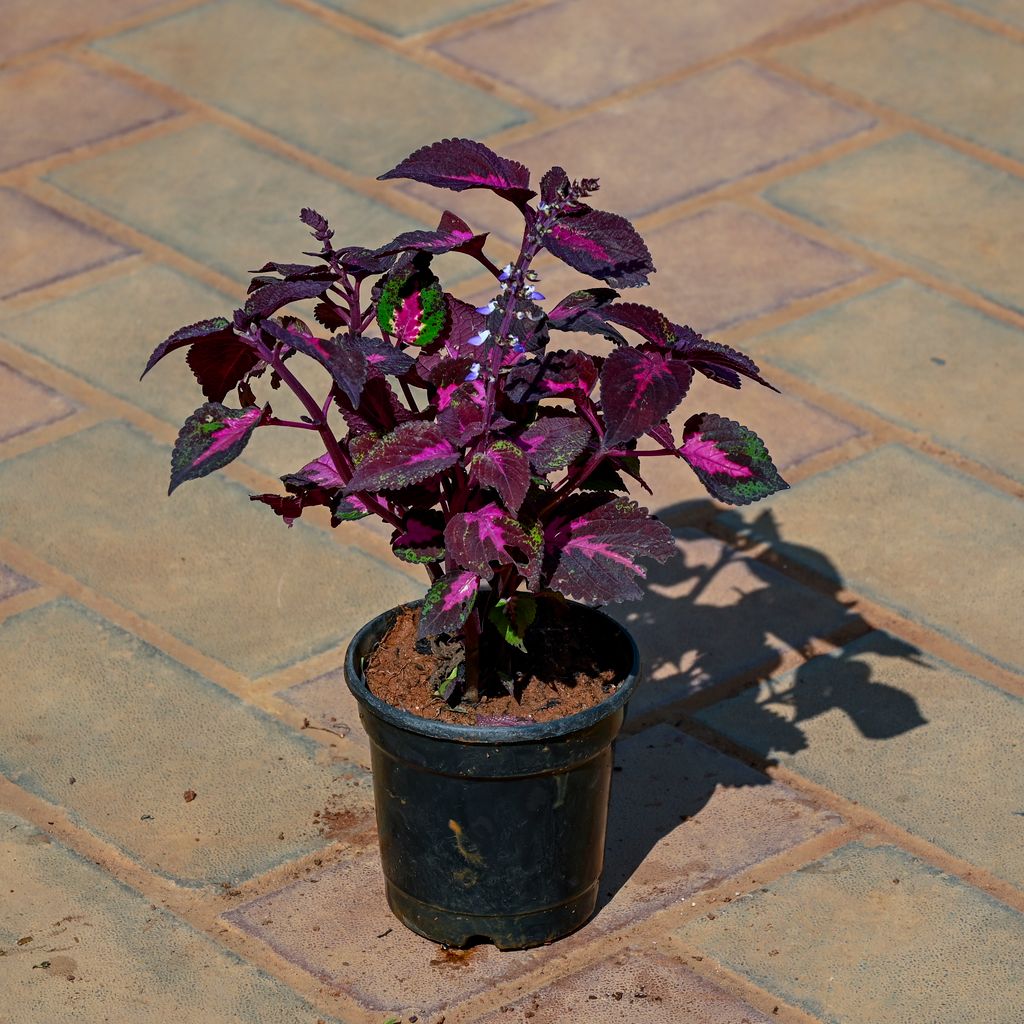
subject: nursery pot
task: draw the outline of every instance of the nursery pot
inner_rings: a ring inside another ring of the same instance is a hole
[[[381,858],[389,905],[398,919],[414,931],[434,941],[459,948],[483,939],[506,951],[552,942],[586,923],[595,908],[602,869],[612,765],[612,743],[621,726],[627,702],[639,679],[639,655],[631,635],[621,626],[597,610],[573,603],[569,605],[581,628],[610,639],[623,675],[614,692],[597,706],[552,722],[496,727],[463,726],[420,717],[390,705],[368,692],[362,668],[401,610],[396,608],[373,619],[350,641],[344,670],[371,744],[373,780]]]

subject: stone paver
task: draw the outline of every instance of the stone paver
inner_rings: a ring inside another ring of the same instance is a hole
[[[28,289],[41,286],[101,265],[130,253],[126,247],[34,200],[11,189],[0,188],[0,222],[5,228],[0,234],[0,261],[4,268],[4,277],[0,285],[0,300],[10,297]]]
[[[629,705],[632,715],[664,706],[754,671],[771,672],[785,654],[805,649],[817,638],[825,638],[858,622],[842,605],[804,587],[695,529],[676,530],[678,557],[649,568],[643,601],[610,607],[609,613],[628,627],[636,639],[649,674]]]
[[[292,262],[313,244],[298,217],[301,207],[315,207],[345,230],[347,244],[380,244],[401,231],[420,226],[401,215],[223,129],[204,123],[65,166],[47,176],[60,188],[234,279],[247,280],[247,273],[270,260]]]
[[[72,602],[59,601],[16,615],[0,625],[0,674],[20,680],[21,697],[8,708],[1,726],[0,767],[6,776],[47,801],[67,807],[74,821],[112,842],[152,870],[187,885],[238,882],[325,844],[314,815],[330,803],[347,810],[353,828],[372,829],[373,808],[369,773],[343,761],[328,767],[317,764],[317,745],[242,702],[138,639]]]
[[[36,584],[15,571],[8,566],[0,563],[0,601],[6,599],[35,588]]]
[[[838,655],[817,657],[793,673],[697,713],[701,719],[757,753],[773,757],[825,787],[879,812],[882,816],[1017,885],[1024,885],[1024,782],[1019,771],[1024,700],[963,674],[945,663],[902,650],[894,638],[874,632],[848,646]],[[1000,779],[999,786],[980,783],[988,779]]]
[[[914,135],[903,135],[791,177],[766,190],[769,200],[818,224],[945,279],[966,284],[988,298],[1019,311],[1024,310],[1024,285],[1014,267],[1014,256],[1024,243],[1024,181],[957,151]]]
[[[1017,414],[1018,404],[1012,387],[992,387],[993,380],[1012,381],[1024,376],[1024,332],[911,281],[901,280],[743,342],[751,351],[796,374],[833,391],[901,425],[921,432],[1008,476],[1024,481],[1024,455],[1012,431],[1006,429]]]
[[[421,146],[444,136],[482,137],[526,121],[527,113],[475,88],[453,81],[380,47],[346,36],[301,13],[268,0],[221,0],[97,43],[98,49],[157,79],[222,108],[357,173],[376,177]],[[270,75],[267,70],[291,63],[301,54],[302,75]]]
[[[947,14],[915,3],[903,3],[850,23],[808,41],[785,47],[775,57],[809,74],[975,142],[1019,159],[1024,155],[1024,124],[1018,114],[1024,97],[1024,45],[986,31]]]
[[[406,0],[316,0],[325,6],[350,15],[391,34],[404,37],[439,27],[464,16],[491,10],[504,4],[506,0],[433,0],[428,4],[410,3]]]
[[[323,531],[299,523],[289,532],[274,514],[249,504],[246,490],[221,476],[194,482],[166,498],[169,451],[125,424],[107,423],[0,465],[0,533],[229,666],[250,675],[262,675],[332,647],[378,611],[423,594],[408,576],[354,548],[337,546]],[[64,493],[74,505],[74,529],[66,528],[63,505],[49,498]],[[294,615],[301,615],[302,629],[296,629]]]
[[[772,884],[767,891],[720,908],[714,920],[702,917],[677,930],[682,939],[828,1024],[920,1024],[924,1021],[960,1020],[988,1024],[1016,1024],[1024,998],[1024,981],[1019,954],[1024,935],[1024,916],[906,853],[891,847],[873,848],[852,844]]]
[[[618,743],[617,760],[623,771],[614,775],[603,897],[597,917],[575,936],[550,950],[500,953],[488,945],[445,955],[437,946],[397,926],[386,905],[378,860],[374,852],[325,869],[314,886],[300,881],[225,914],[226,920],[259,939],[288,961],[344,991],[372,1011],[431,1014],[482,991],[498,980],[508,980],[580,943],[679,900],[836,825],[839,819],[749,768],[663,725]]]
[[[339,668],[323,674],[280,692],[279,697],[305,715],[313,725],[335,732],[369,750],[369,740],[360,722],[358,704],[345,683],[343,670]]]
[[[0,120],[5,126],[4,146],[0,158],[0,171],[37,159],[124,132],[167,117],[173,112],[165,103],[117,80],[63,60],[55,59],[0,74]]]
[[[0,924],[0,1016],[17,1024],[51,1024],[55,1021],[131,1021],[140,1024],[164,1024],[169,1020],[252,1024],[341,1024],[335,1018],[318,1011],[281,984],[124,886],[23,819],[0,810],[0,877],[4,882],[4,911]]]
[[[722,515],[747,523],[752,539],[770,541],[782,557],[804,564],[826,578],[867,594],[959,640],[1006,665],[1020,665],[1020,575],[1009,552],[1016,551],[1024,516],[1020,502],[959,472],[898,445],[890,445],[807,481],[790,491],[774,497],[769,521],[756,508]]]
[[[576,1019],[593,1024],[634,1024],[639,1020],[653,1024],[769,1024],[771,1019],[724,992],[668,957],[645,949],[631,949],[586,968],[481,1018],[480,1024],[557,1024]]]
[[[952,2],[966,9],[975,11],[1000,21],[1007,25],[1024,28],[1024,10],[1016,0],[952,0]]]
[[[74,412],[76,407],[70,400],[53,389],[26,376],[4,363],[0,362],[0,442],[64,418]]]
[[[799,29],[821,18],[855,7],[859,0],[789,0],[768,4],[750,0],[699,0],[682,5],[666,0],[648,0],[632,9],[628,18],[621,18],[621,8],[612,0],[567,0],[520,14],[446,41],[438,47],[445,54],[477,70],[512,84],[525,92],[558,107],[573,107],[602,98],[655,77],[678,71],[782,31]]]

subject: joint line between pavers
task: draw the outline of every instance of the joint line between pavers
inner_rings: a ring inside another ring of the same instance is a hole
[[[971,24],[995,34],[1008,38],[1012,41],[1024,43],[1024,30],[974,9],[957,5],[941,0],[916,0],[920,3],[946,15],[966,23]]]

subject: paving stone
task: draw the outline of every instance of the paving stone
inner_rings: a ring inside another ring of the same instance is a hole
[[[4,278],[0,286],[0,301],[28,289],[41,286],[101,265],[128,254],[130,250],[82,224],[11,189],[0,188],[0,224],[5,225],[0,237],[0,261],[4,268]]]
[[[214,125],[202,124],[65,166],[47,176],[55,185],[113,216],[233,278],[247,281],[248,273],[270,259],[293,261],[312,244],[306,228],[297,220],[300,207],[316,207],[340,227],[346,225],[346,244],[380,244],[401,231],[422,226],[344,187]]]
[[[535,170],[535,179],[554,163],[565,167],[571,177],[600,176],[603,185],[594,205],[629,216],[646,213],[816,149],[867,128],[873,123],[869,116],[807,90],[793,82],[742,62],[735,62],[616,104],[502,150]]]
[[[312,1007],[288,988],[118,882],[20,817],[0,810],[0,877],[4,878],[4,913],[0,925],[0,1017],[23,1024],[51,1024],[56,1021],[109,1021],[118,1024],[162,1024],[169,1020],[186,1020],[195,1024],[311,1024],[319,1018],[325,1024],[340,1024]]]
[[[32,589],[37,586],[35,582],[22,576],[5,564],[0,563],[0,601],[1,601]]]
[[[845,24],[832,31],[783,48],[774,56],[806,73],[992,149],[1020,159],[1024,153],[1024,124],[1018,113],[1024,100],[1024,46],[947,14],[915,3],[904,3]]]
[[[307,716],[311,722],[338,733],[369,750],[369,740],[361,724],[357,703],[344,680],[343,670],[338,668],[280,692],[276,695]]]
[[[182,352],[169,354],[140,384],[139,375],[156,345],[181,326],[214,316],[228,315],[245,297],[241,286],[232,298],[166,267],[149,265],[0,321],[1,335],[100,388],[177,426],[204,400]],[[291,472],[323,453],[317,439],[307,431],[281,429],[260,432],[241,461],[275,475]],[[323,388],[325,375],[315,366],[295,361],[291,366],[315,393]],[[274,411],[284,418],[296,418],[303,411],[288,392],[273,392]]]
[[[1000,384],[1024,377],[1024,335],[1021,331],[944,295],[902,279],[744,342],[753,352],[900,425],[917,430],[1008,476],[1024,480],[1024,454],[1012,433],[1005,428],[1017,415],[1018,401],[1013,389]]]
[[[766,191],[767,199],[820,225],[946,279],[969,286],[994,301],[1024,311],[1024,284],[1013,263],[1024,242],[1024,181],[949,148],[914,135],[902,135],[783,180]]]
[[[169,116],[173,110],[159,100],[113,78],[61,59],[54,59],[0,74],[0,120],[5,126],[4,148],[0,160],[0,170],[122,133]]]
[[[322,531],[299,523],[289,532],[273,514],[250,505],[246,490],[222,476],[193,482],[166,498],[169,451],[126,424],[107,423],[0,464],[0,534],[229,666],[251,676],[263,675],[333,647],[375,614],[423,593],[408,576],[352,547],[343,548]],[[55,495],[67,495],[67,502],[53,500]]]
[[[612,0],[570,0],[529,11],[440,43],[439,50],[458,61],[510,84],[537,98],[559,107],[572,107],[601,98],[654,77],[675,72],[764,38],[804,27],[822,17],[855,7],[859,0],[783,0],[769,5],[752,0],[699,0],[680,5],[669,0],[650,0],[631,9],[628,18],[621,17],[621,8]]]
[[[371,1011],[431,1014],[561,955],[613,927],[621,926],[834,826],[839,820],[759,773],[716,752],[664,725],[618,743],[617,756],[625,771],[615,773],[604,884],[617,893],[589,926],[550,949],[502,953],[487,945],[447,953],[396,923],[387,908],[377,855],[367,854],[322,870],[315,885],[297,883],[257,899],[225,915],[226,920],[262,941],[290,962],[352,996]],[[680,815],[699,816],[680,824]]]
[[[408,36],[439,27],[464,16],[492,9],[503,5],[504,0],[434,0],[429,4],[411,4],[404,0],[317,0],[323,5],[353,16],[377,28],[398,36]]]
[[[29,378],[4,363],[0,362],[0,442],[64,418],[74,412],[76,407],[69,399],[45,385]]]
[[[56,43],[82,34],[101,31],[110,24],[161,5],[166,0],[90,0],[89,4],[77,0],[49,0],[44,5],[34,0],[4,0],[4,30],[0,37],[0,60],[31,50]]]
[[[236,883],[325,844],[313,815],[329,804],[343,804],[355,828],[372,829],[372,787],[367,771],[342,761],[329,767],[316,763],[319,746],[81,606],[61,600],[16,615],[0,625],[0,679],[7,680],[0,758],[0,771],[21,787],[68,810],[74,821],[118,846],[151,869],[184,885]],[[188,802],[183,795],[190,790],[198,796]]]
[[[424,144],[449,136],[483,137],[529,120],[526,112],[470,85],[460,83],[376,45],[345,35],[302,13],[268,0],[220,0],[98,42],[96,48],[140,71],[251,122],[355,172],[376,177]],[[300,53],[302,73],[293,76],[268,73],[274,68],[291,66]]]
[[[1017,550],[1022,522],[1021,505],[1014,499],[948,467],[898,445],[889,445],[806,481],[789,491],[771,498],[772,518],[764,520],[756,509],[724,513],[725,521],[745,523],[753,541],[768,541],[783,558],[807,565],[822,576],[891,606],[1008,666],[1020,665],[1020,580],[1017,566],[1007,553]]]
[[[1017,0],[951,0],[955,5],[974,10],[1009,25],[1024,29],[1024,10]]]
[[[771,884],[770,890],[719,908],[713,921],[704,916],[680,928],[677,934],[724,965],[829,1024],[920,1024],[925,1021],[959,1020],[988,1024],[1016,1024],[1024,998],[1024,980],[1019,953],[1024,936],[1024,916],[900,849],[889,847],[871,848],[854,843]]]
[[[873,632],[835,655],[814,658],[794,673],[697,713],[699,718],[754,751],[771,756],[823,786],[861,804],[956,855],[1020,886],[1024,881],[1024,782],[1019,771],[1019,743],[1024,721],[1024,700],[960,672],[939,660],[918,655],[893,637]]]
[[[659,953],[634,948],[576,972],[481,1018],[478,1024],[561,1024],[573,1020],[585,1021],[589,1024],[634,1024],[641,1020],[648,1024],[769,1024],[771,1019],[731,996],[673,960]]]
[[[772,673],[785,654],[806,649],[815,639],[827,637],[858,622],[843,605],[794,582],[765,565],[692,528],[674,531],[679,555],[662,565],[650,562],[643,600],[609,607],[608,612],[630,630],[636,640],[649,675],[630,702],[632,715],[674,702],[752,672]]]

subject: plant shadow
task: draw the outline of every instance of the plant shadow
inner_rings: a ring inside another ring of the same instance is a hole
[[[748,526],[737,516],[731,523],[739,548],[726,545],[697,530],[679,526],[680,557],[649,568],[644,600],[633,607],[620,606],[612,612],[636,637],[648,676],[633,699],[627,733],[618,741],[609,812],[608,839],[599,910],[631,879],[660,841],[704,809],[720,787],[765,786],[772,782],[764,772],[774,754],[794,754],[809,747],[802,722],[839,709],[865,738],[882,742],[927,724],[914,697],[872,674],[871,667],[859,658],[866,653],[923,664],[916,646],[876,630],[838,597],[844,584],[838,568],[823,553],[783,540],[770,509]],[[745,751],[738,760],[670,727],[696,710],[735,697],[742,720],[741,749],[726,737],[725,749]],[[767,541],[776,561],[810,568],[815,582],[812,590],[741,550],[749,540]],[[709,522],[720,510],[710,502],[681,503],[660,515],[668,523]],[[814,657],[824,641],[845,644],[856,639],[856,645]],[[809,659],[775,678],[795,650]]]

